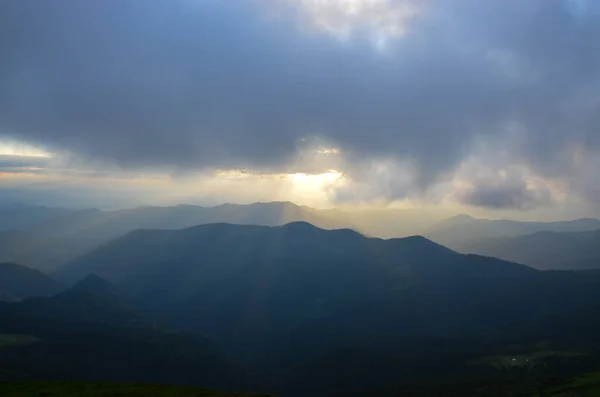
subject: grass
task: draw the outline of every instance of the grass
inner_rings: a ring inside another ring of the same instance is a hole
[[[534,396],[535,397],[600,397],[600,372],[596,372],[573,379],[558,386],[551,387],[546,389]]]
[[[0,382],[0,396],[5,397],[269,397],[263,394],[226,393],[191,387],[142,384],[117,384],[82,382],[63,382],[57,381],[49,382],[28,381],[24,382]]]

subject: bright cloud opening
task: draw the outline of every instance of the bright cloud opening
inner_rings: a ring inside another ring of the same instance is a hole
[[[32,157],[51,158],[52,154],[41,148],[34,145],[28,143],[15,141],[5,140],[6,141],[0,140],[0,156]]]
[[[377,46],[381,46],[389,40],[401,37],[406,34],[413,19],[420,14],[424,3],[409,0],[281,0],[282,3],[298,11],[300,16],[308,25],[333,35],[344,40],[348,39],[357,32],[367,32]]]

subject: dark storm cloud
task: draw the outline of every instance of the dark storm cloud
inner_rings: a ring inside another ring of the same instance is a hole
[[[513,181],[505,181],[502,183],[495,183],[486,181],[476,184],[473,188],[468,190],[460,197],[461,201],[465,204],[481,207],[500,209],[513,209],[526,210],[549,204],[552,199],[550,191],[544,188],[538,189],[529,188],[525,182],[521,180],[515,180]]]
[[[416,184],[423,187],[450,171],[468,154],[472,137],[502,137],[509,125],[518,124],[523,132],[514,155],[543,175],[573,177],[568,149],[581,144],[593,152],[600,143],[600,113],[597,99],[600,94],[600,13],[596,1],[529,0],[509,1],[450,0],[434,2],[411,23],[406,37],[390,39],[382,52],[358,34],[344,42],[322,32],[307,32],[296,25],[292,14],[271,18],[267,10],[278,1],[105,0],[100,1],[54,0],[0,0],[0,133],[80,154],[136,167],[162,166],[285,170],[304,136],[322,136],[359,162],[374,158],[397,158],[409,161],[420,171]],[[491,205],[523,205],[517,191]],[[484,203],[490,189],[473,192],[474,203]]]

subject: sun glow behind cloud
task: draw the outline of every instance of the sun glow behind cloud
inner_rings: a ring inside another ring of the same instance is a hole
[[[319,174],[305,174],[301,173],[289,174],[286,176],[293,181],[292,188],[292,193],[294,197],[298,197],[306,201],[312,201],[316,203],[320,206],[327,205],[330,200],[330,193],[332,189],[342,186],[345,182],[344,178],[342,173],[336,170],[331,170],[327,172]]]
[[[332,191],[346,183],[343,172],[334,167],[342,155],[341,150],[310,139],[303,141],[294,160],[286,167],[288,172],[259,170],[221,169],[124,169],[113,163],[80,158],[64,152],[52,153],[33,143],[6,139],[0,141],[0,188],[8,192],[15,189],[21,189],[45,191],[50,187],[61,190],[65,194],[86,201],[91,194],[95,198],[89,205],[100,206],[104,199],[112,205],[119,206],[120,199],[124,205],[143,204],[171,205],[183,202],[204,205],[218,204],[223,202],[246,203],[257,201],[293,201],[299,204],[317,207],[330,207]]]
[[[391,158],[374,160],[367,165],[361,165],[362,173],[351,172],[354,162],[344,150],[312,137],[302,142],[295,158],[290,161],[284,172],[271,172],[264,170],[216,169],[170,171],[166,170],[125,170],[109,164],[77,163],[59,153],[53,155],[33,144],[3,140],[0,144],[0,155],[7,159],[0,175],[3,188],[41,187],[56,186],[65,191],[92,191],[98,201],[107,195],[115,206],[122,195],[123,202],[166,205],[185,203],[212,205],[227,202],[243,204],[258,201],[290,201],[317,208],[328,208],[334,206],[349,206],[367,203],[371,205],[398,206],[395,197],[403,197],[413,204],[442,203],[448,207],[466,201],[477,203],[490,195],[499,196],[495,192],[507,185],[513,190],[511,196],[496,200],[498,209],[518,203],[520,208],[528,208],[534,200],[556,201],[556,189],[547,181],[533,177],[529,169],[521,167],[503,171],[482,173],[486,168],[475,159],[459,168],[451,180],[437,185],[424,196],[416,196],[410,190],[417,172],[409,161],[402,162]],[[481,187],[473,184],[482,179],[490,182]]]
[[[342,172],[335,170],[330,170],[326,172],[313,174],[299,172],[295,173],[256,173],[239,170],[220,170],[203,178],[202,188],[198,183],[195,193],[200,196],[207,186],[219,191],[222,195],[243,191],[249,202],[256,201],[266,201],[270,199],[284,201],[293,201],[299,204],[308,205],[316,207],[327,207],[331,205],[331,191],[347,183]],[[225,197],[224,202],[229,200]]]

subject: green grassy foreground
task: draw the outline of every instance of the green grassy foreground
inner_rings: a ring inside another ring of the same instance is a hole
[[[551,387],[547,388],[534,397],[600,397],[600,372],[588,374]]]
[[[192,387],[142,384],[120,384],[77,382],[46,382],[29,381],[25,382],[0,382],[0,396],[5,397],[270,397],[264,394],[226,393]]]
[[[5,397],[157,397],[274,397],[264,394],[228,393],[192,387],[145,384],[122,384],[79,382],[67,382],[53,381],[49,382],[33,381],[25,381],[21,382],[0,382],[0,396]],[[562,380],[541,386],[530,385],[521,389],[518,385],[515,390],[491,387],[475,390],[468,390],[468,395],[495,396],[544,397],[600,397],[600,371],[568,380]],[[457,390],[448,388],[435,396],[456,395]],[[526,389],[538,389],[538,393],[528,393]]]

